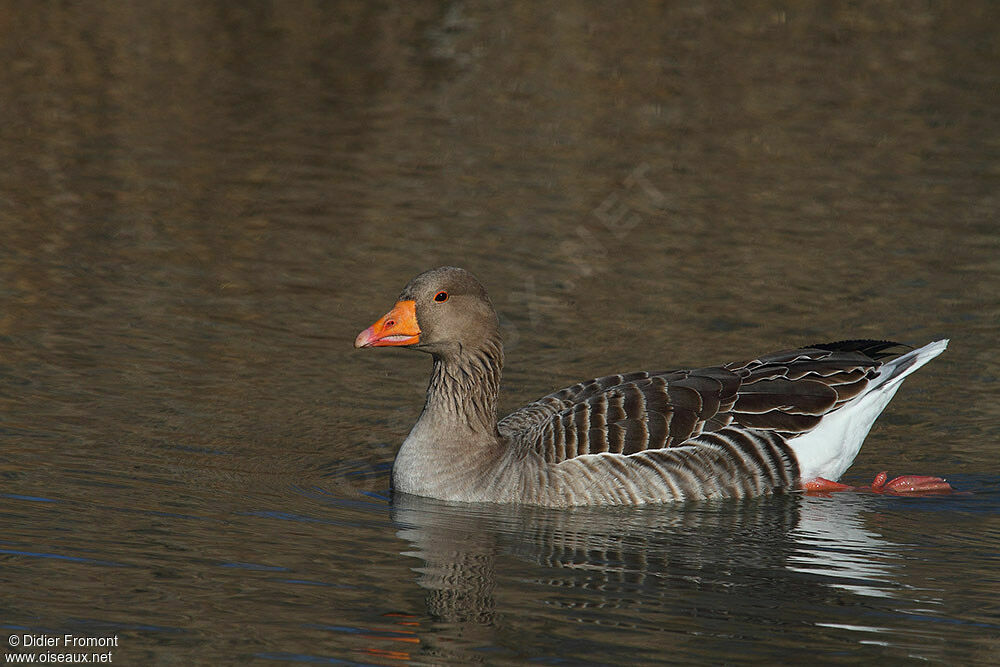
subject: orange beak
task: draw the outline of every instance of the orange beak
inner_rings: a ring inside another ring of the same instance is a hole
[[[419,342],[420,329],[417,322],[415,311],[415,301],[411,300],[398,301],[391,311],[386,314],[358,335],[354,344],[355,348],[390,346],[402,346],[411,345]]]

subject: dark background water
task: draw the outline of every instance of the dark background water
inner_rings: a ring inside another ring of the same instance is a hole
[[[1000,649],[1000,409],[996,345],[1000,324],[1000,11],[993,2],[723,3],[668,3],[85,3],[0,5],[0,626],[5,634],[118,635],[115,664],[172,664],[295,661],[402,664],[557,662],[587,663],[907,660],[987,665]],[[429,360],[401,351],[355,352],[354,335],[386,310],[412,274],[449,262],[481,276],[501,314],[507,346],[504,405],[511,408],[582,378],[618,371],[719,363],[785,347],[848,337],[891,338],[914,344],[950,336],[950,350],[911,378],[875,428],[847,479],[860,484],[879,470],[941,474],[972,495],[920,499],[863,495],[570,512],[447,505],[417,498],[388,499],[388,466],[421,406]]]

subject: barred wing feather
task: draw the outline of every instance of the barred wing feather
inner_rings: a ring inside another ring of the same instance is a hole
[[[750,361],[730,363],[723,366],[681,371],[640,372],[596,378],[550,394],[512,413],[500,422],[501,433],[522,444],[528,443],[549,462],[556,463],[581,455],[603,453],[627,454],[680,445],[704,431],[714,431],[733,424],[751,429],[770,430],[789,435],[811,430],[821,418],[863,392],[882,364],[861,351],[828,349],[817,346],[770,354]]]

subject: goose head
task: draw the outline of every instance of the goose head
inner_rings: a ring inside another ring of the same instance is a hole
[[[416,349],[441,358],[461,357],[499,339],[498,317],[484,287],[470,272],[456,267],[441,267],[419,274],[404,287],[393,308],[357,336],[354,345],[359,348],[396,346]]]

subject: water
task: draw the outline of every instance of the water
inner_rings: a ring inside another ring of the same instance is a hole
[[[0,232],[0,627],[5,635],[119,636],[112,658],[120,665],[309,662],[385,664],[849,662],[869,659],[988,665],[1000,647],[1000,494],[997,336],[1000,319],[1000,99],[1000,17],[993,3],[890,6],[678,3],[664,9],[599,3],[555,7],[454,4],[178,3],[155,7],[106,3],[6,11],[0,25]],[[718,363],[788,346],[849,337],[887,337],[917,344],[950,336],[950,350],[911,378],[873,431],[846,481],[864,483],[880,470],[944,475],[968,496],[905,498],[857,494],[629,509],[560,511],[459,506],[387,494],[390,460],[420,410],[429,360],[400,350],[354,351],[353,337],[387,309],[412,274],[443,263],[463,265],[484,279],[500,312],[508,348],[503,403],[508,409],[583,378],[618,371]]]

